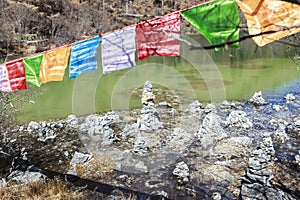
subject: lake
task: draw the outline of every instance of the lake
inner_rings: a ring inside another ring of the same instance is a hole
[[[74,79],[69,79],[67,69],[63,82],[50,82],[38,88],[32,86],[25,92],[37,94],[35,101],[26,103],[23,111],[18,116],[19,123],[52,119],[63,118],[73,113],[77,115],[86,114],[94,112],[104,112],[110,110],[136,108],[142,106],[140,101],[141,89],[146,80],[152,81],[157,96],[156,103],[163,101],[174,101],[175,107],[192,102],[197,99],[201,102],[216,102],[249,99],[255,91],[261,90],[264,94],[278,92],[278,87],[283,88],[291,82],[300,79],[299,63],[295,62],[291,58],[299,49],[280,43],[273,43],[264,47],[257,47],[250,39],[242,42],[239,49],[232,49],[219,51],[198,49],[194,50],[190,49],[191,44],[198,47],[200,43],[204,46],[209,44],[199,35],[194,36],[183,36],[181,44],[181,57],[150,57],[141,61],[137,60],[137,66],[132,68],[118,71],[107,74],[102,74],[100,49],[97,53],[98,70],[85,73]]]

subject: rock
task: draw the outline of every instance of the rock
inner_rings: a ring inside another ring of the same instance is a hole
[[[170,108],[172,107],[171,104],[170,104],[165,101],[163,102],[158,103],[158,105],[159,107]]]
[[[288,108],[284,106],[277,105],[273,105],[272,107],[275,111],[279,112],[277,111],[287,110]]]
[[[300,150],[298,150],[298,154],[295,156],[295,160],[298,165],[300,166]]]
[[[212,197],[213,200],[221,200],[222,198],[221,194],[217,192],[213,192]]]
[[[286,101],[286,103],[290,103],[294,102],[296,98],[295,97],[293,94],[288,94],[284,97]]]
[[[76,151],[73,156],[70,162],[71,167],[72,166],[75,166],[77,164],[82,164],[86,162],[92,158],[92,156],[88,154],[84,154]]]
[[[185,130],[181,128],[174,128],[170,135],[167,136],[167,146],[171,148],[173,152],[181,152],[185,150],[190,144],[193,140],[193,134],[188,132]]]
[[[72,127],[77,127],[78,123],[78,120],[76,116],[74,115],[70,115],[66,118],[65,122],[66,120],[67,125],[71,126]]]
[[[206,114],[212,112],[216,112],[216,106],[212,104],[208,104],[205,108],[204,111]]]
[[[102,130],[106,127],[110,127],[112,124],[120,122],[120,117],[113,111],[109,112],[108,112],[103,116],[98,116],[94,114],[90,115],[85,118],[85,122],[80,125],[80,131],[85,132],[86,132],[90,135],[94,135],[103,134],[104,130]]]
[[[176,176],[178,184],[182,185],[187,183],[189,180],[189,176],[190,176],[189,172],[189,168],[188,168],[187,164],[182,161],[182,162],[176,164],[176,166],[174,170],[173,171],[173,175]]]
[[[39,131],[38,135],[38,139],[36,140],[43,142],[47,142],[48,140],[52,140],[56,138],[57,135],[56,134],[53,130],[50,130],[52,129],[46,126],[45,127],[41,126],[44,127]]]
[[[199,101],[195,101],[189,105],[189,112],[193,113],[193,114],[197,113],[201,113],[203,110],[203,103],[202,105]]]
[[[11,172],[7,177],[8,180],[11,181],[17,181],[26,184],[34,182],[41,181],[45,180],[47,177],[43,174],[41,172],[37,172],[34,166],[29,166],[25,171],[17,170]]]
[[[255,106],[262,106],[267,104],[263,98],[262,96],[262,92],[260,90],[259,92],[255,92],[251,99],[248,101]]]
[[[143,163],[145,162],[139,161],[135,166],[135,168],[139,171],[143,171],[141,172],[147,173],[148,171],[148,167]]]
[[[226,100],[224,100],[220,106],[220,108],[224,110],[228,110],[232,108],[232,105]]]
[[[155,94],[154,96],[153,91],[152,85],[150,81],[146,81],[144,86],[143,88],[142,97],[141,101],[143,105],[154,105]]]
[[[119,140],[116,136],[114,130],[112,129],[108,126],[104,126],[102,129],[103,139],[102,144],[105,145],[109,145],[116,141],[120,141]]]
[[[270,180],[274,178],[273,172],[267,167],[273,165],[271,159],[275,153],[271,137],[271,133],[264,133],[262,142],[260,144],[260,148],[253,151],[250,156],[248,163],[248,167],[246,170],[246,175],[242,179],[242,185],[240,195],[242,199],[266,199],[264,200],[271,199],[281,199],[279,200],[288,199],[293,199],[291,196],[286,194],[281,190],[271,184]]]
[[[6,187],[7,185],[7,181],[3,178],[1,178],[0,183],[0,189],[2,187]]]
[[[232,111],[226,119],[226,122],[227,126],[240,128],[247,129],[252,128],[253,125],[251,121],[247,118],[247,114],[243,111]]]
[[[151,132],[158,129],[163,127],[162,124],[159,119],[159,114],[154,107],[147,105],[146,107],[145,105],[141,111],[142,114],[140,118],[139,117],[137,121],[138,127],[139,127],[141,131]]]
[[[150,149],[149,149],[147,141],[144,138],[141,137],[137,138],[137,139],[134,144],[133,152],[138,154],[141,155],[145,155],[149,154]]]
[[[122,132],[121,131],[121,136],[125,138],[130,137],[136,137],[139,133],[139,131],[138,124],[136,123],[132,124],[126,124]]]
[[[30,133],[36,131],[38,131],[41,127],[41,125],[37,122],[32,121],[28,124],[27,131]]]
[[[205,117],[200,127],[197,135],[198,137],[202,137],[204,135],[208,134],[212,136],[214,136],[221,137],[221,138],[226,136],[226,134],[222,126],[221,125],[221,119],[218,115],[213,112],[209,112]]]

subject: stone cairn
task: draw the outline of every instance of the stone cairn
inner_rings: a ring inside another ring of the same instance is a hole
[[[264,133],[262,141],[259,148],[253,151],[250,156],[248,163],[248,167],[246,170],[246,175],[242,178],[242,182],[241,193],[240,195],[243,200],[264,200],[279,199],[277,200],[294,199],[290,195],[286,194],[282,191],[273,187],[270,181],[274,176],[272,171],[268,167],[272,165],[272,159],[275,153],[270,133]]]
[[[159,115],[158,111],[154,108],[154,102],[155,96],[153,93],[152,84],[148,81],[146,81],[146,82],[143,89],[142,97],[141,102],[142,100],[143,107],[141,111],[141,115],[142,114],[138,121],[138,125],[141,131],[144,131],[149,132],[154,131],[162,127],[162,125],[159,119]]]

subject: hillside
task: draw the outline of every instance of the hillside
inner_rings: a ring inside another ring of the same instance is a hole
[[[160,16],[185,7],[198,3],[200,1],[192,0],[186,0],[180,1],[170,0],[166,1],[152,0],[140,0],[130,1],[118,0],[116,1],[92,0],[2,0],[0,3],[0,22],[2,25],[0,28],[1,39],[0,37],[0,60],[9,60],[21,54],[28,54],[45,50],[52,47],[68,43],[87,36],[99,34],[128,25],[137,23],[146,19],[150,19],[156,16]],[[192,31],[193,29],[188,23],[184,22],[183,31]]]

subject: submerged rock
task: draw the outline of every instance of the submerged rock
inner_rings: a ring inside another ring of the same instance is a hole
[[[262,96],[262,92],[260,90],[259,92],[255,92],[253,96],[251,97],[253,98],[250,98],[249,102],[255,106],[262,106],[267,104]]]
[[[286,103],[290,103],[294,102],[296,98],[295,97],[293,94],[288,94],[284,97],[286,101]]]

